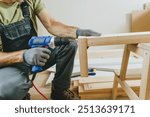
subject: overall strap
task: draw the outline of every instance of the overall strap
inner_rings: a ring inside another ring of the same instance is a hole
[[[0,37],[1,35],[1,34],[3,30],[3,26],[0,22]]]
[[[27,0],[22,1],[24,2],[21,2],[20,7],[21,7],[24,18],[29,18],[30,17],[29,6],[27,2],[26,1]]]

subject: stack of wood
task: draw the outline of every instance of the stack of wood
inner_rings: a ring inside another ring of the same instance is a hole
[[[110,75],[103,75],[102,71],[101,74],[101,76],[94,76],[83,78],[83,77],[81,78],[79,77],[73,80],[72,79],[72,84],[73,88],[79,89],[78,90],[79,94],[81,98],[81,99],[92,100],[112,99],[112,91],[114,76],[115,72],[115,70],[113,74],[113,72],[111,73],[107,73]],[[140,75],[134,76],[131,74],[129,74],[128,77],[130,80],[127,81],[128,84],[132,87],[134,91],[138,94],[139,90],[140,82]],[[120,87],[119,85],[118,94],[118,99],[128,99],[126,94],[125,93]],[[133,71],[134,70],[131,70],[129,71],[133,73]],[[137,77],[137,80],[135,80],[135,77]],[[134,78],[134,80],[132,80],[133,76]],[[136,71],[134,71],[134,72],[138,72]]]
[[[99,53],[98,55],[96,50],[96,55],[95,53],[94,55],[95,51],[92,51],[92,56],[89,55],[89,66],[96,69],[96,75],[91,76],[87,77],[80,77],[72,78],[72,83],[71,87],[77,91],[78,91],[79,95],[80,96],[82,100],[93,100],[112,99],[112,91],[113,83],[115,75],[116,74],[120,71],[120,67],[122,58],[121,59],[122,53],[122,49],[114,49],[110,50],[105,50],[99,51]],[[141,66],[142,60],[133,54],[130,55],[132,56],[131,58],[129,68],[131,69],[128,71],[132,73],[128,73],[128,78],[130,78],[130,80],[126,82],[134,89],[134,90],[138,95],[140,83],[139,77],[140,79],[140,72],[138,72],[139,74],[138,76],[134,76],[135,72],[137,72],[137,70],[131,70],[137,68],[141,68]],[[123,90],[122,90],[119,85],[118,94],[118,99],[128,99],[127,96]],[[95,66],[98,67],[102,67],[100,68],[95,68]],[[134,77],[134,80],[132,80],[132,77]],[[135,77],[137,77],[137,80],[135,80]],[[78,68],[79,70],[79,67]]]

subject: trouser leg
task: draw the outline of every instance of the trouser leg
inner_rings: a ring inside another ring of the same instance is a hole
[[[0,69],[0,99],[9,100],[19,100],[23,99],[29,90],[32,86],[32,84],[30,80],[29,82],[29,77],[27,73],[21,69],[20,69],[17,67],[5,67]]]
[[[70,43],[66,45],[57,46],[51,56],[49,61],[47,62],[45,68],[43,69],[45,69],[55,64],[56,62],[56,73],[54,78],[52,82],[52,83],[55,88],[55,90],[60,90],[58,91],[68,89],[70,86],[70,80],[73,68],[74,63],[74,59],[76,52],[77,48],[77,44],[76,41],[70,41]]]
[[[0,99],[23,99],[27,93],[28,91],[32,86],[32,84],[30,80],[29,79],[29,72],[30,68],[25,69],[23,68],[27,66],[20,67],[22,66],[18,65],[17,64],[17,68],[14,64],[14,66],[8,67],[0,68]],[[72,72],[74,63],[74,59],[77,47],[77,45],[75,41],[71,41],[69,44],[65,45],[57,46],[51,56],[49,60],[46,64],[44,68],[45,69],[49,68],[50,67],[55,64],[56,64],[56,73],[53,81],[52,82],[56,90],[61,91],[69,88],[70,86],[70,79]]]
[[[62,90],[68,89],[70,86],[70,80],[74,64],[74,58],[76,53],[77,45],[75,42],[70,42],[70,44],[67,44],[69,45],[59,47],[58,50],[59,50],[57,54],[56,65],[56,73],[53,81],[52,82],[55,88],[55,89]]]

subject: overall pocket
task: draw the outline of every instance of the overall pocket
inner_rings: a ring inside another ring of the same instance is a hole
[[[13,40],[20,38],[24,36],[26,36],[30,35],[31,27],[30,21],[25,19],[20,21],[4,26],[3,31],[3,35],[4,35],[6,39]]]
[[[8,52],[9,52],[25,49],[29,48],[28,44],[28,40],[31,38],[34,33],[32,25],[30,19],[26,19],[28,18],[24,19],[20,21],[7,25],[3,26],[2,39],[3,51]]]

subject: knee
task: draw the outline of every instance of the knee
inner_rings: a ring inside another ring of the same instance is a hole
[[[17,91],[18,93],[17,87],[13,85],[9,86],[9,84],[2,84],[0,87],[0,99],[5,100],[10,100],[17,99]]]
[[[74,39],[74,41],[70,41],[69,45],[71,49],[75,51],[75,53],[78,47],[77,43]]]
[[[24,87],[23,83],[22,85],[19,84],[18,86],[17,84],[15,85],[11,86],[13,85],[9,86],[2,86],[0,92],[0,99],[7,100],[21,100],[25,97],[29,90],[30,86],[28,84],[29,87],[28,88],[24,88]]]
[[[27,77],[17,77],[13,78],[9,80],[6,82],[6,81],[2,83],[0,83],[0,99],[7,100],[22,100],[28,92],[29,90],[32,86],[32,85],[31,81],[27,81],[26,78]]]
[[[22,70],[17,67],[5,67],[1,69],[0,70],[0,75],[1,73],[0,78],[0,99],[11,100],[16,99],[18,99],[16,100],[21,99],[25,96],[29,89],[32,85],[33,84],[29,81],[28,76],[29,75]]]

